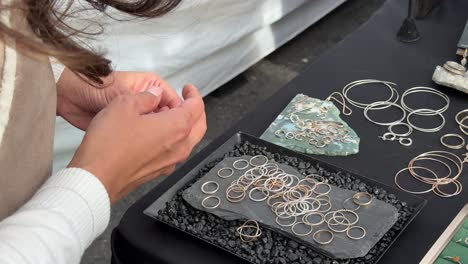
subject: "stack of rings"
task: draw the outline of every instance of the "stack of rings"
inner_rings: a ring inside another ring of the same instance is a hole
[[[445,94],[433,88],[427,87],[414,87],[407,90],[402,94],[401,103],[402,107],[407,111],[411,113],[412,112],[416,111],[416,109],[414,109],[408,106],[405,100],[408,95],[418,93],[428,93],[436,95],[442,98],[446,103],[443,108],[437,109],[418,109],[421,110],[418,114],[420,115],[431,116],[437,114],[441,114],[445,112],[449,107],[450,103],[450,101],[449,97]]]
[[[405,91],[402,96],[401,100],[401,104],[404,109],[409,112],[407,119],[408,124],[413,128],[419,131],[424,132],[436,132],[441,130],[444,126],[446,122],[444,117],[442,114],[448,109],[450,105],[450,101],[449,97],[445,94],[433,88],[427,87],[414,87]],[[445,101],[445,105],[438,109],[431,109],[427,108],[421,109],[414,109],[408,106],[406,100],[407,96],[411,94],[415,94],[416,93],[426,93],[433,94],[441,98]],[[419,127],[415,125],[411,122],[411,117],[415,115],[422,116],[433,116],[437,115],[441,118],[441,123],[439,126],[432,128],[425,128]]]
[[[468,109],[466,109],[457,113],[457,114],[455,117],[455,119],[458,125],[459,125],[459,129],[466,135],[468,135],[468,124],[464,124],[466,123],[464,122],[468,120]]]
[[[436,110],[426,109],[418,109],[413,111],[408,114],[407,121],[410,126],[416,130],[423,132],[436,132],[441,130],[445,125],[446,121],[445,122],[445,117],[439,112],[434,111]],[[441,124],[439,126],[432,128],[425,128],[419,127],[415,125],[411,122],[411,117],[415,115],[424,116],[433,116],[437,115],[439,116],[441,120]],[[432,115],[428,115],[427,113],[432,113]]]
[[[464,147],[465,147],[465,140],[461,135],[455,134],[447,134],[443,136],[442,136],[440,140],[442,145],[443,145],[448,148],[453,149],[460,149]],[[458,145],[450,145],[443,140],[449,137],[454,137],[458,139],[460,139],[461,143]]]
[[[241,240],[244,242],[250,242],[254,241],[260,237],[262,233],[262,232],[257,221],[253,220],[248,220],[236,230],[239,235]]]
[[[399,105],[395,103],[389,102],[378,101],[370,104],[364,109],[364,115],[368,121],[369,121],[375,124],[383,126],[390,126],[400,124],[406,117],[406,111]],[[368,113],[369,110],[379,110],[387,108],[392,106],[400,109],[402,113],[402,117],[397,120],[390,122],[380,122],[372,120],[369,116]]]
[[[354,194],[352,198],[353,198],[354,203],[360,206],[367,206],[371,204],[373,200],[373,196],[367,192],[357,192],[359,193]],[[363,201],[360,199],[364,197],[368,197],[366,198],[368,199]]]
[[[410,161],[407,167],[396,173],[394,180],[397,187],[406,192],[414,194],[421,194],[430,192],[434,192],[438,196],[446,198],[455,196],[461,193],[463,185],[458,180],[463,170],[463,161],[456,155],[452,153],[444,151],[430,151],[417,156]],[[410,190],[401,185],[398,179],[403,171],[408,171],[410,175],[415,179],[430,186],[428,189],[420,191]],[[439,175],[432,169],[416,164],[421,161],[431,161],[442,165],[448,170],[448,174],[443,176]],[[448,184],[453,184],[456,188],[453,193],[449,193],[442,191],[440,187]],[[422,170],[430,173],[433,177],[422,176],[417,170]],[[455,172],[451,169],[456,168]]]
[[[353,197],[347,198],[343,203],[343,208],[349,211],[356,211],[362,207],[360,206],[367,206],[371,204],[373,200],[373,196],[370,194],[366,192],[359,192],[355,194],[354,193]],[[354,207],[347,207],[347,205],[352,199],[353,203],[352,203]],[[363,201],[361,199],[365,197],[367,197],[367,199]]]
[[[266,156],[261,155],[246,159],[240,159],[233,162],[233,169],[226,167],[218,171],[218,175],[222,178],[228,178],[237,170],[245,170],[241,176],[231,182],[226,189],[226,199],[232,203],[239,203],[248,197],[253,202],[265,202],[269,207],[276,217],[276,222],[280,227],[290,229],[292,233],[299,237],[312,234],[315,228],[323,224],[330,230],[317,230],[312,236],[317,243],[323,245],[331,243],[334,238],[334,233],[346,233],[349,238],[354,240],[364,238],[366,230],[355,225],[359,222],[359,216],[355,211],[361,207],[369,205],[373,198],[370,194],[362,192],[356,194],[347,200],[353,202],[356,208],[350,209],[346,208],[333,211],[330,195],[332,188],[324,177],[317,175],[308,175],[303,178],[286,172],[279,168],[278,164],[269,162]],[[261,235],[257,222],[250,219],[236,230],[242,241],[247,242],[253,241]],[[210,180],[202,185],[202,191],[207,194],[215,194],[219,187],[216,182]],[[203,207],[213,209],[219,206],[220,200],[215,196],[208,196],[202,202]],[[363,235],[355,236],[348,230],[363,230]],[[214,205],[207,205],[209,199],[214,199],[219,202]],[[327,233],[331,235],[330,239],[323,238]]]
[[[391,93],[390,97],[384,101],[380,100],[381,102],[385,102],[394,104],[398,101],[399,97],[397,90],[392,86],[396,86],[396,84],[391,82],[385,81],[376,80],[370,79],[366,79],[368,80],[360,80],[352,82],[346,85],[343,89],[342,94],[343,92],[343,97],[352,105],[359,108],[364,109],[370,105],[365,103],[360,102],[350,99],[349,95],[349,91],[353,88],[360,85],[367,84],[381,84],[385,87],[389,89]],[[389,107],[389,105],[381,105],[379,106],[374,108],[375,110],[382,109]]]

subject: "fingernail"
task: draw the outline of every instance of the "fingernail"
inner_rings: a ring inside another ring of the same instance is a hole
[[[155,96],[160,96],[162,93],[162,88],[160,87],[154,86],[156,87],[152,87],[146,90],[148,92],[154,95]]]

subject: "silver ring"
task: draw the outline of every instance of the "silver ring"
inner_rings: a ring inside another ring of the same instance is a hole
[[[366,235],[366,231],[363,227],[359,226],[353,226],[349,228],[346,232],[347,236],[351,239],[355,240],[359,240],[365,237]],[[362,236],[354,237],[350,235],[350,231],[353,229],[358,229],[363,231],[363,232]]]
[[[237,170],[243,170],[249,167],[250,164],[249,161],[248,161],[244,159],[238,159],[240,160],[236,160],[233,164],[233,167]],[[243,162],[245,163],[245,166],[237,166],[239,162],[240,163]]]
[[[222,169],[218,170],[217,175],[221,178],[228,178],[232,176],[234,174],[234,170],[232,168],[226,167],[224,168],[220,168]],[[222,172],[223,171],[229,171],[231,172],[227,175],[222,175],[221,171]]]
[[[251,166],[258,167],[266,165],[268,162],[268,158],[266,156],[262,155],[257,155],[253,157],[249,160],[249,163]],[[254,164],[253,162],[255,159],[259,159],[260,158],[265,159],[265,162],[260,164]]]
[[[322,229],[324,230],[319,230],[314,233],[313,238],[316,243],[323,245],[329,244],[333,241],[334,235],[331,231]],[[320,238],[320,235],[323,233],[327,233],[331,235],[331,238],[329,240],[323,241],[319,241],[319,239],[317,239],[317,234]]]
[[[312,192],[318,195],[326,195],[330,193],[332,187],[327,183],[323,182],[317,182]],[[319,192],[317,191],[317,187],[321,185],[323,185],[328,187],[326,192]]]
[[[294,225],[297,221],[297,216],[289,216],[286,218],[281,217],[277,216],[276,218],[276,222],[279,226],[286,227],[290,227]],[[290,224],[283,224],[279,222],[279,219],[289,219],[291,218],[294,217],[294,222],[293,222]]]
[[[342,233],[347,231],[350,227],[350,221],[344,216],[336,216],[338,217],[333,216],[327,224],[329,229],[336,233]],[[347,223],[341,222],[337,222],[336,218],[340,218],[347,221]],[[344,229],[343,230],[334,228],[333,226],[340,226],[347,227]],[[335,223],[332,223],[332,221],[335,221]],[[335,211],[334,214],[336,213]]]
[[[419,131],[424,132],[435,132],[439,131],[444,127],[446,122],[445,118],[442,114],[433,110],[427,109],[417,109],[419,110],[415,110],[409,113],[407,117],[407,122],[410,126]],[[411,123],[410,119],[412,115],[432,116],[438,115],[441,118],[442,122],[438,127],[432,128],[424,128],[418,127]],[[434,111],[433,114],[434,115],[430,115],[426,114],[430,111]],[[423,114],[417,114],[419,113],[425,113]]]
[[[443,136],[442,136],[440,140],[441,144],[448,148],[453,149],[460,149],[464,147],[465,145],[465,140],[461,135],[457,134],[447,134]],[[445,142],[444,141],[445,137],[446,139],[448,137],[455,137],[461,140],[461,143],[458,145],[450,145]]]
[[[359,222],[359,216],[356,212],[352,210],[341,209],[334,212],[332,218],[337,224],[341,225],[345,225],[352,226]],[[337,217],[336,214],[339,213],[343,216],[337,216],[347,220],[348,222],[348,224],[347,224],[342,221],[339,221],[335,218]],[[351,222],[348,218],[343,214],[348,213],[352,214],[355,218],[355,220]],[[332,223],[331,225],[333,225]]]
[[[357,192],[359,193],[355,193],[352,198],[353,198],[354,203],[359,205],[362,206],[366,206],[371,204],[373,200],[373,196],[367,192]],[[367,197],[369,198],[368,201],[364,202],[361,202],[359,199],[362,197]]]
[[[456,114],[455,119],[456,121],[459,126],[464,128],[468,128],[468,125],[463,125],[464,121],[468,119],[468,109],[466,109],[461,111]],[[460,118],[462,114],[465,114],[466,113],[467,115],[461,119]]]
[[[202,201],[202,206],[207,209],[213,209],[217,208],[220,204],[221,203],[221,199],[217,196],[209,196],[205,198]],[[217,203],[216,204],[212,206],[208,206],[205,204],[207,200],[210,200],[208,199],[213,199],[217,200]]]
[[[201,187],[202,192],[206,194],[213,194],[217,192],[219,188],[219,184],[217,182],[213,181],[208,181],[204,183],[203,183]],[[215,189],[211,191],[207,191],[206,188],[207,184],[208,186],[209,184],[213,184],[217,187]]]
[[[444,112],[449,108],[450,102],[450,101],[449,97],[445,94],[433,88],[427,87],[414,87],[405,91],[402,95],[401,100],[401,104],[404,109],[409,112],[413,112],[417,110],[423,110],[418,112],[418,115],[426,116],[430,116],[436,114],[440,114]],[[446,101],[446,105],[443,107],[439,109],[413,109],[409,107],[408,106],[405,101],[406,96],[407,96],[416,93],[429,93],[437,95]]]
[[[464,126],[462,126],[465,120],[468,120],[468,116],[467,116],[463,118],[462,119],[460,123],[458,123],[458,119],[457,122],[459,125],[459,129],[466,135],[468,136],[468,132]]]
[[[253,187],[249,192],[249,198],[253,201],[258,202],[265,201],[269,196],[269,191],[262,187]],[[258,191],[262,192],[265,196],[265,197],[259,199],[257,198],[253,198],[253,194],[252,196],[253,191]],[[267,192],[267,194],[264,193]]]
[[[406,116],[406,111],[399,105],[395,103],[383,101],[379,101],[368,105],[364,110],[364,115],[368,121],[369,121],[375,124],[383,126],[389,126],[398,124],[405,120]],[[370,110],[379,110],[383,108],[375,108],[384,105],[386,105],[388,109],[388,107],[393,106],[398,108],[402,111],[403,115],[400,119],[395,121],[389,122],[378,122],[373,120],[369,117],[368,112]]]
[[[398,140],[401,145],[406,146],[411,146],[413,142],[411,138],[407,138],[403,137]]]
[[[325,218],[323,214],[318,212],[311,212],[304,215],[302,221],[303,222],[311,226],[316,226],[321,224],[325,222]],[[309,216],[313,216],[311,215],[319,215],[321,219],[320,220],[320,221],[316,223],[312,223],[308,220]]]
[[[358,102],[353,100],[349,98],[348,94],[350,90],[354,87],[359,85],[375,83],[378,84],[382,84],[389,89],[391,93],[390,97],[386,100],[383,101],[387,102],[391,102],[395,103],[399,100],[399,95],[397,91],[392,85],[396,86],[396,84],[391,82],[376,80],[371,79],[367,79],[365,80],[360,80],[352,82],[348,84],[343,88],[342,93],[344,98],[352,105],[359,108],[364,109],[369,105],[369,104]],[[383,106],[385,107],[375,108],[377,109],[375,110],[388,108],[388,106]],[[396,98],[394,100],[393,98],[396,94]]]
[[[402,123],[393,124],[388,127],[388,131],[392,134],[396,136],[402,137],[406,137],[411,135],[413,131],[413,128],[409,125],[407,123],[401,122]],[[409,130],[405,133],[397,133],[393,131],[393,128],[396,126],[404,126]]]
[[[306,223],[302,222],[296,222],[291,228],[292,231],[295,235],[300,236],[306,236],[312,233],[313,229],[314,228]],[[300,233],[296,231],[295,232],[295,227],[300,224],[302,224],[307,226],[311,229],[308,232],[304,233]]]
[[[342,204],[344,209],[349,210],[356,211],[362,206],[360,205],[355,203],[353,197],[349,197],[351,198],[346,198],[348,199],[344,200],[343,204]],[[346,203],[351,200],[352,198],[353,200],[353,204],[358,207],[355,208],[353,209],[346,208]]]

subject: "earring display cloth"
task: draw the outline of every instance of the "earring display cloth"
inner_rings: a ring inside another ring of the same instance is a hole
[[[345,122],[340,117],[340,110],[330,101],[326,101],[310,97],[303,94],[297,94],[292,100],[267,129],[262,135],[261,139],[265,140],[277,145],[296,151],[308,154],[313,154],[333,156],[346,156],[355,154],[359,152],[359,147],[360,139],[354,130]],[[279,130],[287,131],[298,131],[298,127],[290,120],[289,116],[298,109],[307,109],[296,114],[303,120],[310,119],[316,121],[334,121],[342,124],[344,129],[348,131],[349,140],[345,142],[335,140],[323,147],[318,147],[309,143],[309,140],[297,140],[284,137],[279,137],[274,133]],[[328,109],[327,114],[319,111],[324,108]]]

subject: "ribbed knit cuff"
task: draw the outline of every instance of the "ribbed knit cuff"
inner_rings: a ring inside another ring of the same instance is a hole
[[[92,174],[82,169],[74,168],[68,168],[60,171],[47,180],[45,184],[40,188],[26,208],[36,207],[47,208],[57,211],[68,218],[73,225],[80,240],[82,246],[86,249],[106,228],[109,222],[110,216],[110,202],[108,194],[105,188],[99,180]]]

